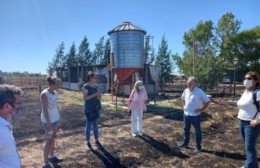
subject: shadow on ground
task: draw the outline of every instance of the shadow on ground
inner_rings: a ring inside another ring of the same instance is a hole
[[[220,151],[213,151],[207,150],[203,150],[201,151],[207,153],[222,157],[236,160],[245,160],[246,158],[246,156],[244,155],[239,154],[241,153],[232,153]],[[260,158],[258,158],[258,162],[260,162]]]
[[[169,107],[161,107],[152,105],[148,105],[147,108],[148,108],[148,112],[154,114],[154,115],[158,115],[162,116],[166,119],[168,119],[178,121],[183,121],[183,110],[173,108]],[[204,121],[208,121],[206,120],[212,119],[212,115],[208,114],[210,113],[203,112],[202,114],[201,112],[201,120],[202,122]]]
[[[188,158],[190,157],[184,154],[177,148],[174,149],[172,148],[167,144],[163,142],[155,140],[155,139],[150,136],[146,134],[142,135],[144,136],[137,136],[145,142],[149,144],[157,150],[161,152],[166,155],[171,156],[175,156],[183,159]]]
[[[92,147],[91,152],[99,158],[104,164],[106,168],[127,168],[127,167],[121,164],[120,159],[115,157],[109,152],[101,145],[98,147],[98,150],[94,150]]]

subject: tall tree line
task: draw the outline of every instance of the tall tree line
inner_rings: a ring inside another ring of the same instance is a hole
[[[184,33],[183,42],[185,49],[183,53],[172,53],[168,46],[168,42],[165,36],[163,36],[156,54],[154,49],[151,45],[151,38],[145,38],[144,47],[144,58],[146,64],[154,64],[160,67],[161,71],[160,86],[162,90],[164,84],[172,80],[172,70],[177,67],[180,73],[186,76],[197,76],[202,87],[207,88],[218,84],[218,80],[220,82],[228,69],[234,69],[234,59],[238,57],[238,65],[236,65],[236,70],[241,71],[252,70],[260,73],[260,26],[248,30],[240,31],[240,29],[242,22],[236,18],[232,13],[225,13],[219,20],[215,26],[211,20],[203,21],[199,21],[196,26]],[[53,59],[48,65],[47,72],[50,74],[52,68],[76,66],[82,66],[99,64],[103,64],[105,65],[110,63],[110,41],[102,36],[95,45],[95,48],[92,52],[89,47],[89,41],[85,35],[77,50],[75,43],[72,44],[68,53],[64,53],[65,46],[63,41],[57,48]]]
[[[51,75],[52,73],[52,69],[59,68],[63,68],[77,66],[85,66],[90,65],[103,64],[105,65],[110,63],[110,43],[109,39],[105,40],[105,38],[101,37],[99,41],[95,44],[95,48],[93,52],[90,50],[90,46],[87,38],[85,35],[77,50],[75,43],[73,42],[67,54],[65,54],[65,46],[64,42],[61,43],[56,50],[53,58],[51,62],[48,63],[47,72],[47,73]]]
[[[226,13],[221,17],[216,26],[214,24],[211,20],[207,21],[200,21],[196,26],[185,33],[183,42],[185,49],[182,56],[177,53],[173,54],[172,57],[179,69],[181,73],[187,76],[195,76],[199,78],[200,83],[204,88],[216,85],[224,76],[227,69],[232,69],[236,66],[237,71],[253,70],[259,73],[260,68],[260,28],[256,27],[250,30],[240,31],[240,29],[242,22],[236,18],[232,13]],[[236,57],[238,60],[238,65],[233,64]]]
[[[242,22],[236,18],[233,14],[228,12],[220,18],[216,25],[210,20],[206,21],[199,21],[197,25],[184,33],[183,42],[185,49],[181,56],[178,52],[171,55],[171,51],[168,47],[168,43],[164,35],[158,48],[158,52],[155,56],[155,64],[161,68],[160,86],[162,91],[164,86],[168,82],[172,81],[172,70],[177,67],[180,73],[186,76],[196,76],[199,80],[199,84],[204,88],[210,88],[218,84],[218,82],[222,80],[228,69],[232,69],[236,66],[237,71],[246,71],[251,70],[260,73],[260,26],[248,30],[240,31],[240,29]],[[147,58],[147,47],[146,40],[145,45],[145,59],[149,62],[149,58]],[[237,65],[234,65],[234,61],[235,57],[239,60]],[[149,64],[153,64],[152,60]]]

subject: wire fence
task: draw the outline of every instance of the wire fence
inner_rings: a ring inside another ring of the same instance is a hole
[[[37,94],[41,92],[44,87],[45,89],[48,85],[46,77],[3,77],[1,83],[3,84],[7,84],[14,85],[21,88],[23,90],[29,90],[33,91]]]
[[[234,84],[232,83],[219,83],[218,85],[213,88],[204,89],[207,94],[210,94],[218,96],[218,95],[221,96],[225,95],[230,96],[233,94],[234,90]],[[178,80],[164,84],[164,86],[162,89],[162,91],[160,87],[160,92],[173,92],[182,93],[187,87],[187,81],[185,80]],[[236,86],[236,95],[241,93],[244,87],[240,84],[242,83],[238,83]]]
[[[43,90],[41,89],[48,87],[48,83],[47,82],[46,77],[2,77],[1,79],[1,83],[6,84],[16,85],[24,90],[34,90],[39,93]],[[162,89],[163,90],[159,89],[161,93],[162,92],[173,92],[182,93],[185,88],[187,87],[186,80],[175,80],[175,81],[168,83],[166,83]],[[228,84],[222,83],[211,89],[204,90],[208,93],[206,94],[223,95],[232,95],[234,90],[234,85],[231,83]],[[239,85],[236,85],[236,89],[238,93],[244,88]]]
[[[29,87],[38,86],[39,84],[44,85],[46,85],[47,84],[46,77],[3,77],[3,83],[14,85],[18,86],[19,87]]]

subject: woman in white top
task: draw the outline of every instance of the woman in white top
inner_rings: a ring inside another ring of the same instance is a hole
[[[248,72],[245,76],[244,81],[243,83],[246,88],[242,95],[240,99],[238,100],[237,105],[239,109],[238,116],[240,133],[242,137],[244,145],[245,145],[246,159],[244,167],[247,168],[257,168],[258,166],[257,159],[256,144],[258,136],[260,132],[260,118],[255,116],[257,113],[257,108],[255,104],[254,103],[253,96],[253,92],[256,92],[256,97],[256,101],[260,102],[260,91],[257,92],[255,91],[258,86],[259,88],[259,79],[257,74],[253,72]]]
[[[49,77],[48,76],[47,81],[49,84],[49,88],[46,89],[41,92],[40,98],[42,110],[41,116],[41,120],[43,128],[45,132],[46,139],[46,143],[44,149],[44,161],[43,168],[49,168],[51,167],[49,163],[49,162],[53,164],[54,166],[63,160],[57,158],[54,154],[54,148],[56,132],[58,131],[58,128],[60,120],[60,116],[58,108],[58,101],[57,103],[58,97],[58,93],[56,90],[58,89],[60,82],[60,80],[55,77]]]

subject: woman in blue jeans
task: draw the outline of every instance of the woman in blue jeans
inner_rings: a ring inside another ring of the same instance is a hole
[[[259,79],[257,74],[253,72],[248,72],[245,76],[244,81],[243,83],[246,88],[241,97],[238,101],[237,104],[239,110],[238,114],[239,124],[240,133],[242,137],[244,145],[245,145],[246,159],[245,163],[244,168],[258,168],[257,157],[256,145],[258,136],[260,132],[260,120],[259,116],[255,117],[257,113],[257,108],[253,100],[253,93],[258,86],[259,88]],[[257,92],[256,93],[256,101],[260,102],[260,91],[259,91]]]
[[[98,140],[98,126],[99,112],[101,108],[101,104],[100,101],[101,97],[101,93],[98,93],[98,88],[96,85],[96,77],[94,73],[93,72],[89,72],[87,75],[87,83],[83,85],[82,89],[83,93],[83,98],[85,102],[84,109],[86,116],[87,120],[86,121],[86,134],[87,146],[90,151],[92,149],[90,141],[90,134],[92,126],[93,126],[93,130],[94,134],[95,142],[98,147],[102,146],[101,145]]]

